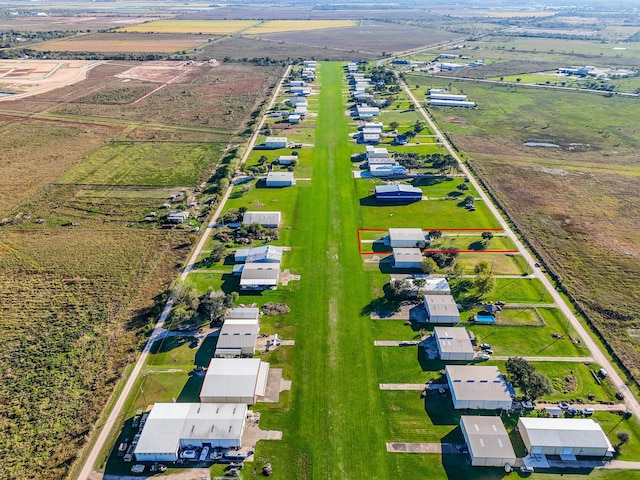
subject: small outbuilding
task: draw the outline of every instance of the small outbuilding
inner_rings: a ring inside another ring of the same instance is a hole
[[[167,217],[167,221],[168,223],[179,224],[184,223],[189,217],[189,212],[187,211],[180,211],[174,210],[176,211],[170,211]]]
[[[267,228],[277,228],[280,226],[281,218],[281,212],[255,211],[248,211],[244,213],[242,223],[246,225],[251,224],[259,224]]]
[[[279,165],[291,165],[298,162],[298,155],[280,155],[282,156],[278,156],[276,160]]]
[[[422,199],[423,193],[420,188],[404,184],[395,184],[391,185],[379,185],[375,187],[375,192],[376,200],[384,202],[410,202],[419,201]]]
[[[538,455],[558,455],[564,460],[575,460],[577,456],[602,457],[610,456],[614,453],[614,449],[600,425],[592,419],[560,418],[521,417],[518,421],[518,429],[527,450],[529,454]]]
[[[512,466],[515,464],[516,456],[508,434],[500,417],[494,416],[470,416],[462,415],[460,421],[460,425],[463,436],[468,447],[472,466],[479,466],[502,467],[508,464]]]
[[[422,262],[424,258],[420,249],[418,248],[393,248],[394,267],[398,269],[410,269],[421,268]]]
[[[268,172],[266,179],[266,187],[286,187],[295,185],[295,180],[293,172],[279,171],[277,172]]]
[[[180,451],[187,448],[201,447],[206,444],[211,447],[228,448],[240,448],[248,410],[247,403],[156,403],[151,410],[143,428],[138,443],[135,448],[134,454],[137,461],[152,462],[174,462],[178,460]]]
[[[475,352],[471,340],[465,328],[461,327],[447,327],[435,326],[433,333],[439,354],[441,360],[460,361],[473,361]]]
[[[212,358],[207,370],[200,393],[200,402],[205,403],[245,403],[252,406],[258,398],[265,395],[269,368],[269,364],[256,358]]]
[[[418,242],[425,241],[427,237],[423,230],[418,228],[390,228],[388,231],[389,243],[392,248],[415,248]]]
[[[481,366],[447,365],[445,369],[448,384],[450,388],[454,409],[484,409],[488,410],[507,409],[512,408],[512,396],[513,390],[496,366]]]
[[[256,342],[259,330],[259,323],[258,319],[225,319],[222,327],[219,332],[214,357],[219,358],[233,358],[252,357],[255,352]]]
[[[454,298],[450,295],[424,295],[424,304],[427,314],[427,322],[434,324],[457,324],[460,320],[460,315]]]
[[[250,320],[259,321],[260,316],[260,312],[259,308],[249,307],[236,307],[227,310],[225,314],[225,320]]]

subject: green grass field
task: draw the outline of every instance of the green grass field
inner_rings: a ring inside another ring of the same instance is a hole
[[[196,144],[148,142],[113,142],[101,148],[63,175],[58,181],[62,183],[120,185],[181,186],[192,186],[201,175],[206,167],[218,162],[223,145],[215,144]]]

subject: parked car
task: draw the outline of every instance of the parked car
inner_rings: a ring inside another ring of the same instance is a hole
[[[128,446],[128,439],[125,439],[125,441],[121,442],[118,447],[117,457],[123,457],[125,454],[127,450]]]
[[[490,355],[486,353],[482,352],[484,353],[479,353],[476,358],[479,360],[484,361],[488,360],[490,359]]]
[[[574,416],[578,414],[578,409],[571,407],[573,408],[568,408],[565,413],[568,416]]]
[[[596,411],[592,408],[583,408],[581,411],[582,414],[586,416],[591,415]]]
[[[139,474],[144,472],[145,468],[145,465],[140,464],[136,464],[131,467],[131,472],[135,474]]]
[[[562,409],[562,410],[566,410],[570,408],[570,406],[567,402],[563,402],[558,404],[558,407]]]
[[[529,401],[522,402],[522,407],[526,410],[532,410],[535,408],[535,404],[534,403]]]
[[[485,353],[489,355],[492,355],[494,353],[492,349],[488,348],[490,349],[485,349],[484,352]]]
[[[523,473],[534,473],[534,467],[530,466],[521,466],[519,470]]]
[[[483,350],[487,350],[492,348],[492,345],[487,343],[482,343],[480,346],[481,349]]]
[[[180,454],[180,458],[183,459],[187,460],[191,460],[195,459],[197,455],[196,451],[192,449],[187,449],[189,450],[185,450]]]
[[[602,378],[606,378],[608,376],[608,372],[603,368],[601,368],[599,372],[599,373]]]

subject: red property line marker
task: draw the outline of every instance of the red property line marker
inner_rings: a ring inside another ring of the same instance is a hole
[[[444,231],[503,231],[503,228],[423,228],[420,230],[427,231],[435,230]],[[378,228],[359,228],[358,231],[374,231],[385,232],[389,229]]]

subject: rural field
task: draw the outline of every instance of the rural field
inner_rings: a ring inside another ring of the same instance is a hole
[[[160,230],[158,221],[144,220],[177,193],[183,192],[185,206],[195,199],[194,191],[216,192],[217,184],[210,181],[224,157],[233,158],[234,145],[228,143],[243,132],[279,73],[276,67],[194,65],[150,63],[146,70],[133,62],[97,66],[84,81],[22,100],[3,102],[0,141],[2,148],[0,194],[4,200],[1,210],[0,271],[4,349],[0,359],[0,369],[7,380],[0,387],[0,429],[3,478],[63,479],[82,450],[97,419],[125,369],[137,355],[137,350],[197,236],[189,231],[200,223],[197,216],[206,214],[209,207],[193,207],[188,229]],[[165,104],[173,98],[183,118],[182,122]],[[167,95],[163,100],[155,99],[153,89],[171,83],[160,95]],[[203,113],[202,108],[209,109],[208,117],[198,125],[193,120]],[[232,112],[222,118],[214,109],[223,108]],[[239,85],[243,91],[236,96],[233,92]],[[206,125],[215,117],[216,127]]]
[[[216,37],[210,36],[177,34],[171,33],[150,35],[139,33],[101,33],[86,35],[44,43],[34,46],[35,50],[45,53],[50,52],[73,52],[80,53],[87,52],[110,53],[169,53],[191,49],[212,40]]]

